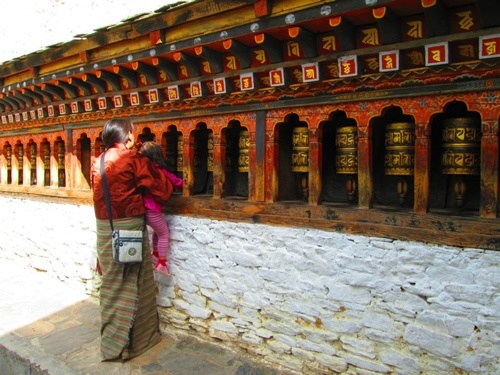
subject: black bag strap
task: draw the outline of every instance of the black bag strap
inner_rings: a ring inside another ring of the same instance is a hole
[[[112,220],[112,213],[111,209],[109,191],[107,181],[104,164],[105,162],[105,152],[103,152],[100,159],[100,169],[102,184],[103,191],[105,202],[107,208],[109,221],[110,221],[110,226],[113,234],[114,230]]]
[[[109,191],[107,181],[104,164],[105,162],[105,152],[102,152],[100,159],[100,169],[102,185],[105,202],[107,208],[108,214],[111,230],[111,234],[112,236],[116,235],[114,231],[112,219],[112,213],[111,208]],[[128,273],[129,268],[129,264],[123,264],[123,271],[122,280],[125,280]]]

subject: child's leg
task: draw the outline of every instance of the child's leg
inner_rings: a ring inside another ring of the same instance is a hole
[[[158,213],[147,211],[146,214],[147,225],[153,228],[154,232],[153,237],[153,248],[157,248],[158,254],[159,259],[165,260],[167,254],[169,239],[169,230],[166,222],[164,217],[162,213]],[[156,247],[155,244],[155,236],[156,238]]]

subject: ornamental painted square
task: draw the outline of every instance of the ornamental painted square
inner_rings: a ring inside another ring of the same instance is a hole
[[[303,64],[302,67],[302,72],[303,82],[311,82],[318,81],[319,79],[319,69],[317,61],[316,63]]]
[[[270,84],[271,87],[281,86],[285,85],[284,68],[279,68],[272,70],[269,72]]]
[[[123,99],[121,95],[117,95],[113,97],[114,102],[114,106],[117,108],[123,107]]]
[[[130,95],[130,103],[133,105],[137,105],[141,104],[140,101],[139,93],[137,92],[132,92]]]
[[[226,93],[226,85],[225,78],[221,77],[223,78],[216,78],[213,80],[214,88],[214,93],[217,94],[222,94]]]
[[[92,111],[93,109],[93,104],[91,99],[87,99],[84,101],[84,105],[85,111]]]
[[[447,64],[449,61],[448,42],[440,42],[442,43],[437,43],[425,46],[425,65],[428,66]]]
[[[37,111],[38,118],[43,118],[44,116],[44,112],[43,108],[38,108]]]
[[[157,103],[159,102],[159,98],[158,91],[157,89],[152,89],[148,90],[149,103]]]
[[[107,99],[104,97],[99,97],[98,100],[98,106],[99,110],[103,110],[107,109]]]
[[[177,100],[180,98],[178,85],[171,85],[173,86],[168,86],[168,99],[171,100]]]
[[[482,59],[488,58],[499,57],[500,55],[500,34],[493,34],[495,35],[483,36],[479,37],[479,57]]]
[[[190,82],[190,93],[191,97],[201,97],[202,95],[202,87],[200,81]]]
[[[346,56],[340,57],[338,60],[339,72],[339,77],[347,77],[356,76],[358,73],[358,69],[357,56],[353,55],[349,55],[351,56]]]
[[[253,73],[243,73],[245,74],[240,74],[240,86],[242,91],[255,89],[254,88],[254,78]]]
[[[380,72],[384,72],[395,71],[399,70],[399,53],[398,49],[393,51],[389,51],[381,52],[379,54],[379,68]]]
[[[59,104],[59,112],[61,115],[65,115],[67,111],[66,109],[66,105],[64,104]]]
[[[50,117],[54,116],[55,112],[54,114],[54,109],[53,105],[49,105],[48,107],[47,105],[47,112],[49,117]]]
[[[71,105],[71,112],[74,113],[78,113],[79,111],[79,107],[78,102],[72,102]]]

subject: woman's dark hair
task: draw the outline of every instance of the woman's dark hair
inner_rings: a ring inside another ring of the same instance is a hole
[[[144,142],[139,150],[139,152],[150,159],[153,163],[158,164],[159,167],[163,169],[168,169],[160,147],[156,142],[150,141],[146,141],[148,142]]]
[[[105,123],[102,134],[102,140],[104,144],[106,150],[111,147],[115,144],[126,143],[128,139],[129,134],[133,129],[133,125],[131,121],[127,119],[111,119]]]

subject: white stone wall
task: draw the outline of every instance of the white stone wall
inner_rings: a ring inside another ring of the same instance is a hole
[[[499,276],[500,252],[430,245],[417,242],[396,241],[305,229],[217,221],[175,216],[167,218],[171,231],[169,262],[173,277],[158,276],[160,312],[165,329],[182,329],[206,338],[211,337],[232,346],[238,346],[260,357],[302,374],[500,374],[500,317]],[[0,239],[0,257],[21,257],[31,266],[54,273],[67,282],[76,282],[89,288],[92,284],[92,266],[95,259],[95,227],[92,207],[28,201],[0,197],[2,228]]]

